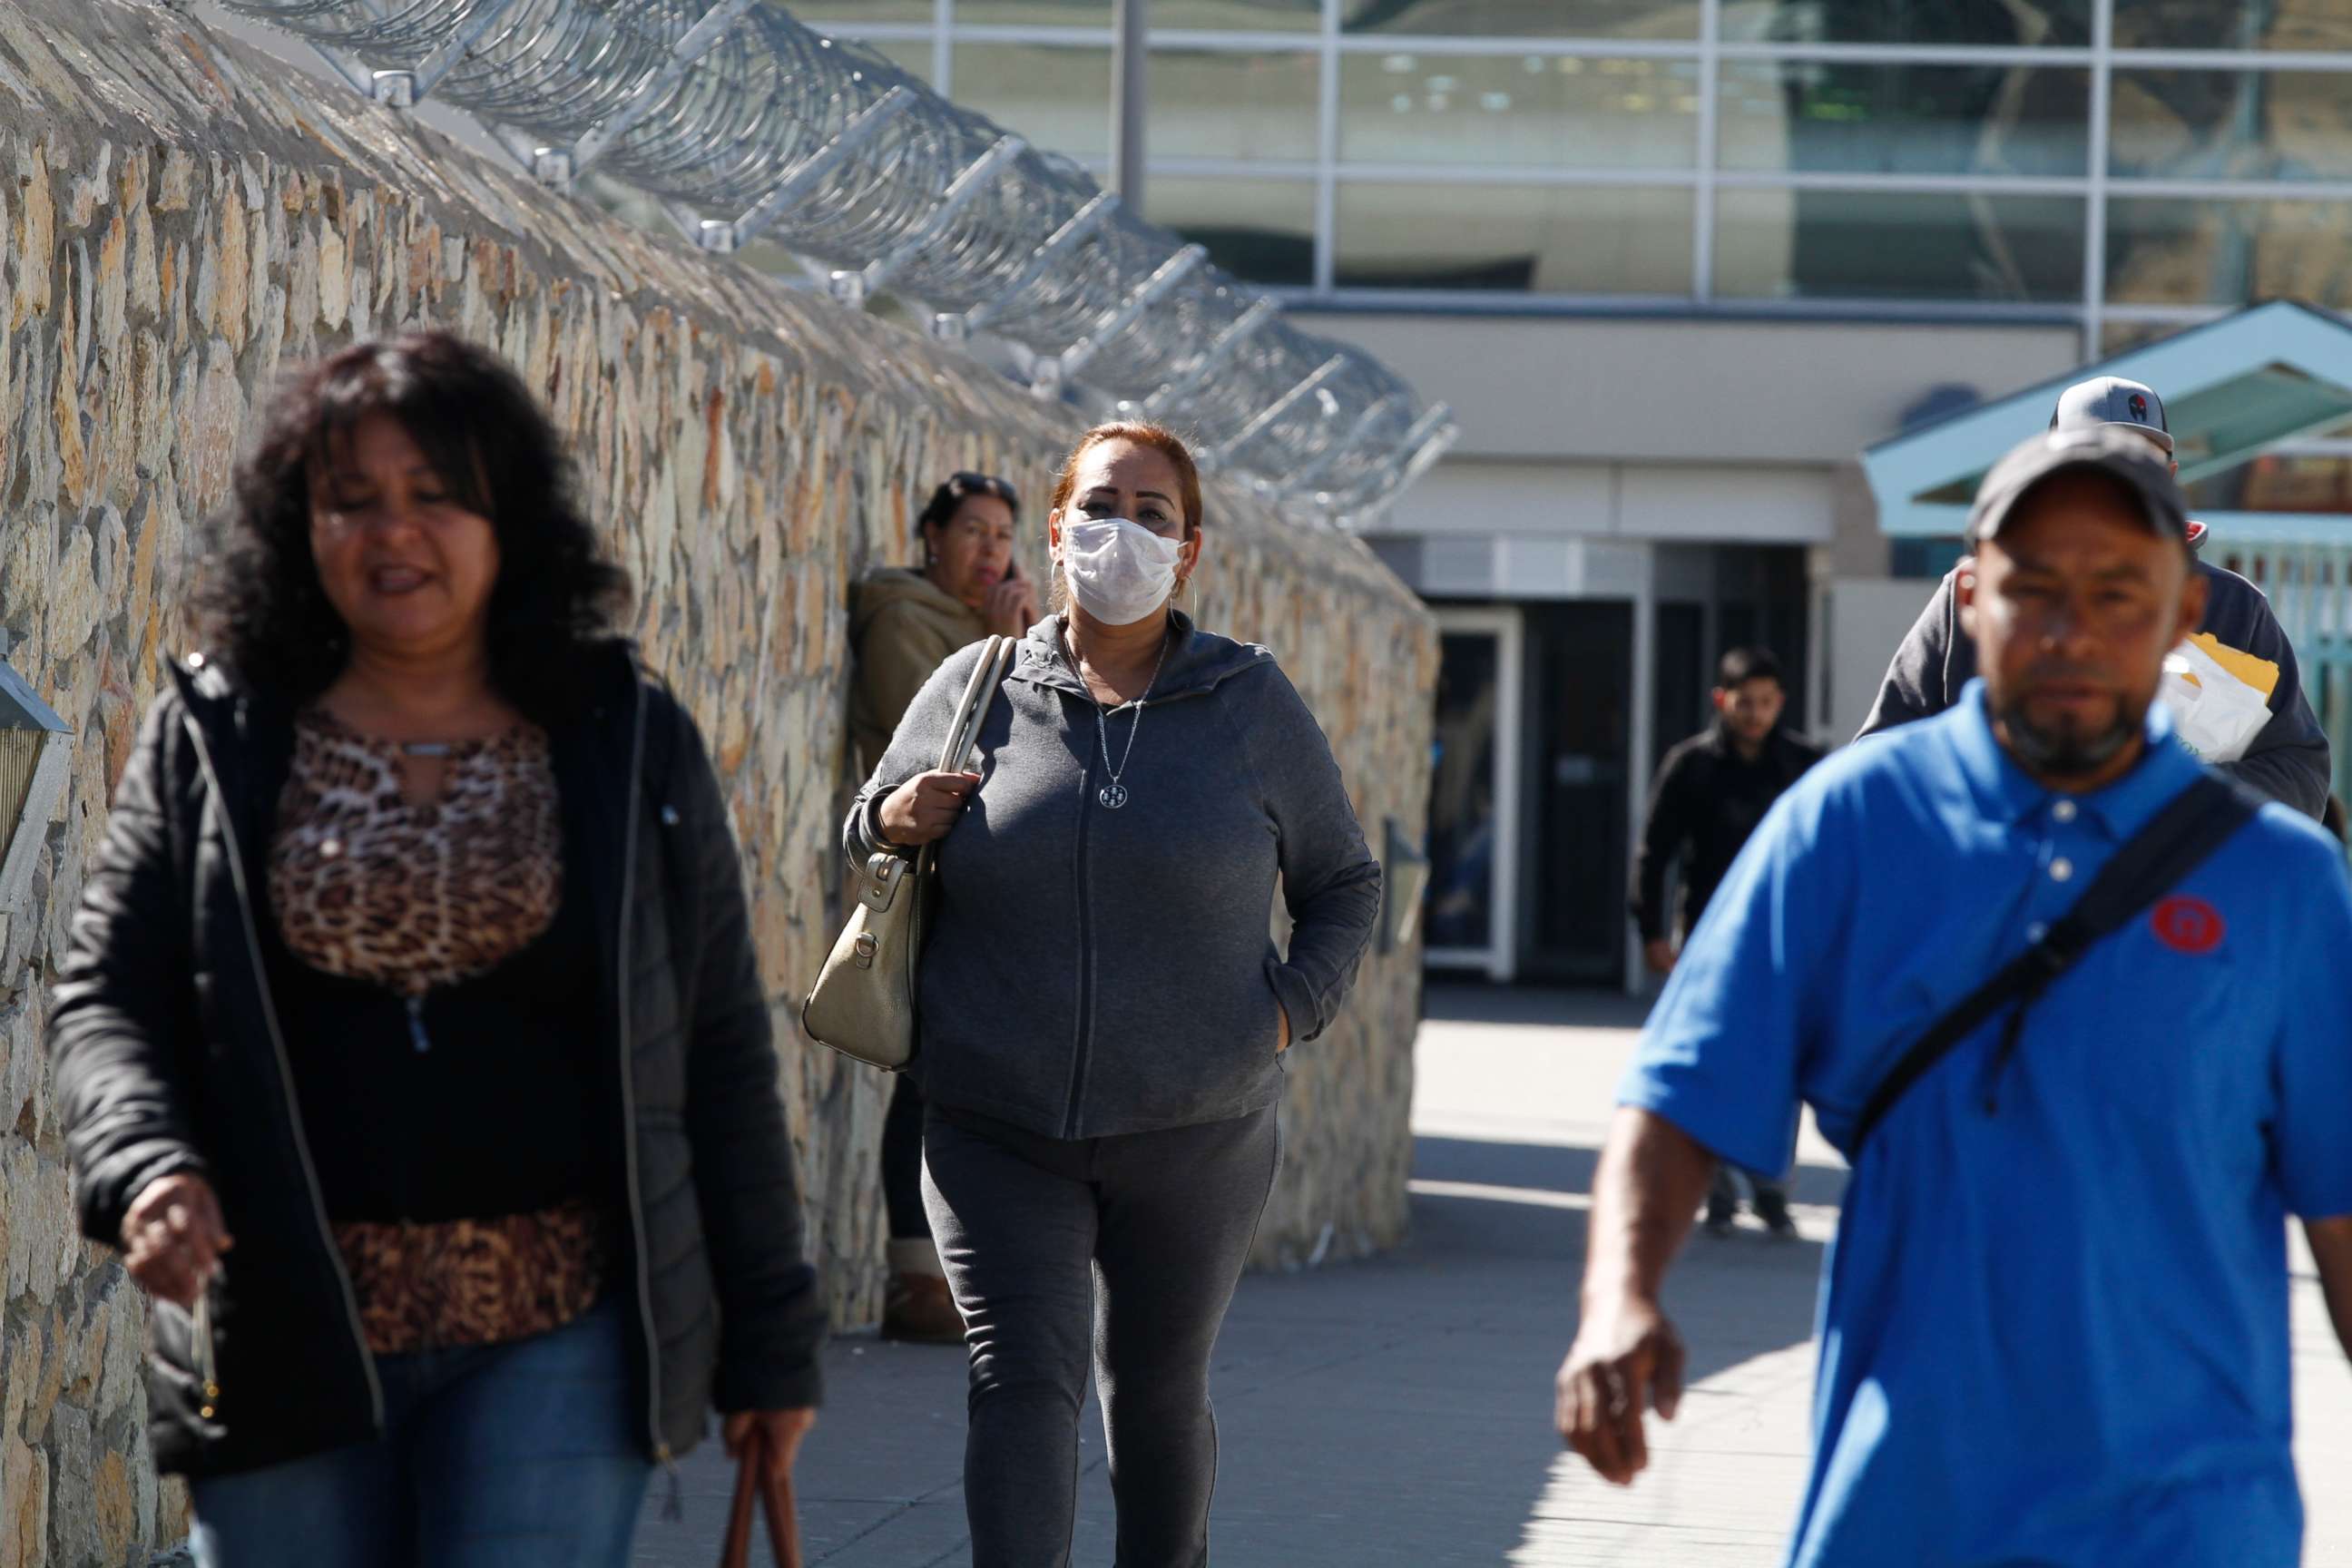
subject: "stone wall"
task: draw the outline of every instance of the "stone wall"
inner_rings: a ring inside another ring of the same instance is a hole
[[[0,1566],[126,1563],[178,1527],[176,1492],[159,1488],[139,1437],[143,1306],[116,1261],[74,1237],[56,1113],[41,1057],[47,993],[134,725],[179,637],[175,612],[198,522],[221,505],[248,416],[283,369],[361,335],[433,321],[495,345],[522,368],[575,440],[597,513],[641,591],[640,637],[709,730],[742,839],[814,1237],[842,1322],[877,1316],[881,1216],[874,1159],[887,1083],[798,1037],[793,1006],[835,928],[841,881],[835,829],[845,795],[846,585],[869,564],[908,556],[910,515],[935,478],[957,467],[996,470],[1037,495],[1077,426],[1074,417],[903,331],[566,203],[357,100],[339,99],[168,11],[118,0],[16,0],[0,8],[0,629],[8,659],[77,729],[71,784],[50,823],[29,902],[0,917]],[[1282,527],[1252,501],[1217,489],[1202,598],[1206,623],[1272,645],[1327,725],[1376,847],[1385,819],[1423,820],[1434,632],[1413,599],[1352,542]],[[1418,952],[1373,957],[1346,1022],[1301,1053],[1290,1078],[1290,1159],[1260,1240],[1263,1265],[1359,1255],[1402,1235]]]

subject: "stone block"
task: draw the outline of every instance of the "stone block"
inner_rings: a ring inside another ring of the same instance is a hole
[[[138,716],[156,689],[155,657],[175,640],[193,519],[216,508],[280,360],[412,320],[459,327],[509,355],[576,441],[588,507],[639,583],[638,631],[710,736],[742,842],[762,977],[778,1000],[779,1079],[806,1172],[816,1247],[842,1321],[869,1321],[878,1310],[880,1209],[875,1157],[885,1085],[799,1039],[790,1005],[830,941],[840,898],[835,817],[853,784],[845,740],[847,582],[872,562],[904,558],[908,512],[947,467],[1006,471],[1034,493],[1067,447],[1074,425],[912,334],[657,242],[436,142],[387,132],[366,106],[324,97],[185,22],[164,30],[120,0],[15,0],[0,29],[37,25],[59,41],[38,72],[0,75],[0,153],[20,177],[0,184],[0,233],[14,248],[7,304],[17,330],[0,351],[0,465],[25,502],[0,512],[0,624],[79,735],[62,830],[42,850],[34,912],[8,927],[8,952],[54,963]],[[42,1141],[0,1142],[0,1247],[9,1312],[0,1321],[0,1564],[112,1562],[184,1529],[183,1493],[160,1485],[138,1441],[142,1300],[114,1264],[77,1239],[40,1063],[41,990],[30,984],[0,1021],[0,1120]],[[1296,533],[1248,497],[1219,491],[1210,625],[1275,646],[1331,734],[1368,826],[1425,814],[1426,693],[1436,642],[1419,606],[1349,542]],[[1369,961],[1349,1015],[1294,1068],[1288,1092],[1295,1152],[1267,1216],[1261,1261],[1342,1256],[1401,1235],[1416,963],[1410,952]],[[135,143],[112,143],[74,103],[121,92],[102,73],[130,61],[152,114]]]
[[[99,1491],[92,1484],[97,1468],[91,1425],[84,1412],[61,1405],[53,1413],[47,1443],[50,1486],[47,1517],[49,1561],[58,1564],[98,1562],[102,1550],[99,1520]]]
[[[46,150],[37,144],[25,151],[18,163],[19,193],[14,204],[14,256],[17,280],[12,301],[11,330],[21,330],[32,316],[48,310],[55,281],[56,213]]]
[[[0,1438],[0,1568],[40,1568],[47,1563],[49,1463],[46,1455],[34,1449],[12,1432]]]
[[[90,1488],[94,1561],[117,1564],[126,1561],[141,1539],[139,1499],[123,1454],[109,1450],[99,1458]]]

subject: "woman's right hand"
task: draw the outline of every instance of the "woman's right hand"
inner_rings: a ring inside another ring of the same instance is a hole
[[[202,1176],[182,1172],[150,1182],[132,1203],[122,1222],[121,1238],[128,1272],[152,1295],[192,1310],[222,1254],[234,1247],[213,1190]]]
[[[982,616],[991,634],[1021,638],[1038,619],[1039,614],[1034,585],[1024,577],[1012,577],[996,584],[988,591]]]
[[[896,789],[883,802],[877,816],[885,840],[894,847],[913,848],[937,841],[950,832],[971,794],[981,783],[980,773],[933,772],[916,775]]]

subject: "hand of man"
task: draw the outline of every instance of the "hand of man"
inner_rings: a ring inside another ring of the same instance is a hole
[[[997,584],[988,590],[982,616],[992,634],[1015,637],[1022,637],[1039,617],[1034,584],[1024,578],[1014,577]]]
[[[1647,967],[1653,974],[1666,975],[1672,972],[1676,963],[1675,952],[1670,941],[1662,938],[1648,941],[1644,946],[1644,955]]]
[[[739,1412],[727,1415],[722,1430],[725,1451],[730,1458],[740,1461],[755,1430],[762,1439],[768,1478],[789,1478],[803,1438],[817,1421],[817,1410],[806,1408]]]
[[[192,1310],[222,1255],[233,1247],[214,1192],[203,1177],[182,1172],[152,1181],[135,1198],[122,1221],[121,1240],[126,1267],[135,1280],[152,1295]]]
[[[982,781],[979,773],[933,771],[911,777],[885,799],[878,815],[884,838],[893,847],[913,848],[944,837],[954,825],[971,794]]]
[[[1628,1297],[1600,1311],[1589,1310],[1556,1381],[1556,1424],[1566,1445],[1586,1459],[1603,1479],[1621,1486],[1629,1484],[1648,1464],[1643,1410],[1654,1402],[1661,1419],[1673,1420],[1682,1392],[1686,1353],[1677,1332],[1654,1302]]]
[[[1292,1043],[1292,1028],[1286,1008],[1278,1003],[1279,1031],[1277,1048],[1277,1056],[1286,1051]]]

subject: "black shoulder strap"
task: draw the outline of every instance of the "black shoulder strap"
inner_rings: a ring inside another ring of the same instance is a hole
[[[2183,879],[2256,813],[2261,799],[2219,775],[2206,773],[2183,791],[2113,856],[2072,909],[2042,937],[1933,1024],[1879,1084],[1865,1104],[1850,1138],[1850,1157],[1856,1157],[1872,1131],[1910,1087],[1963,1040],[1971,1036],[2006,1005],[2028,1007],[2095,944],[2127,924]]]

